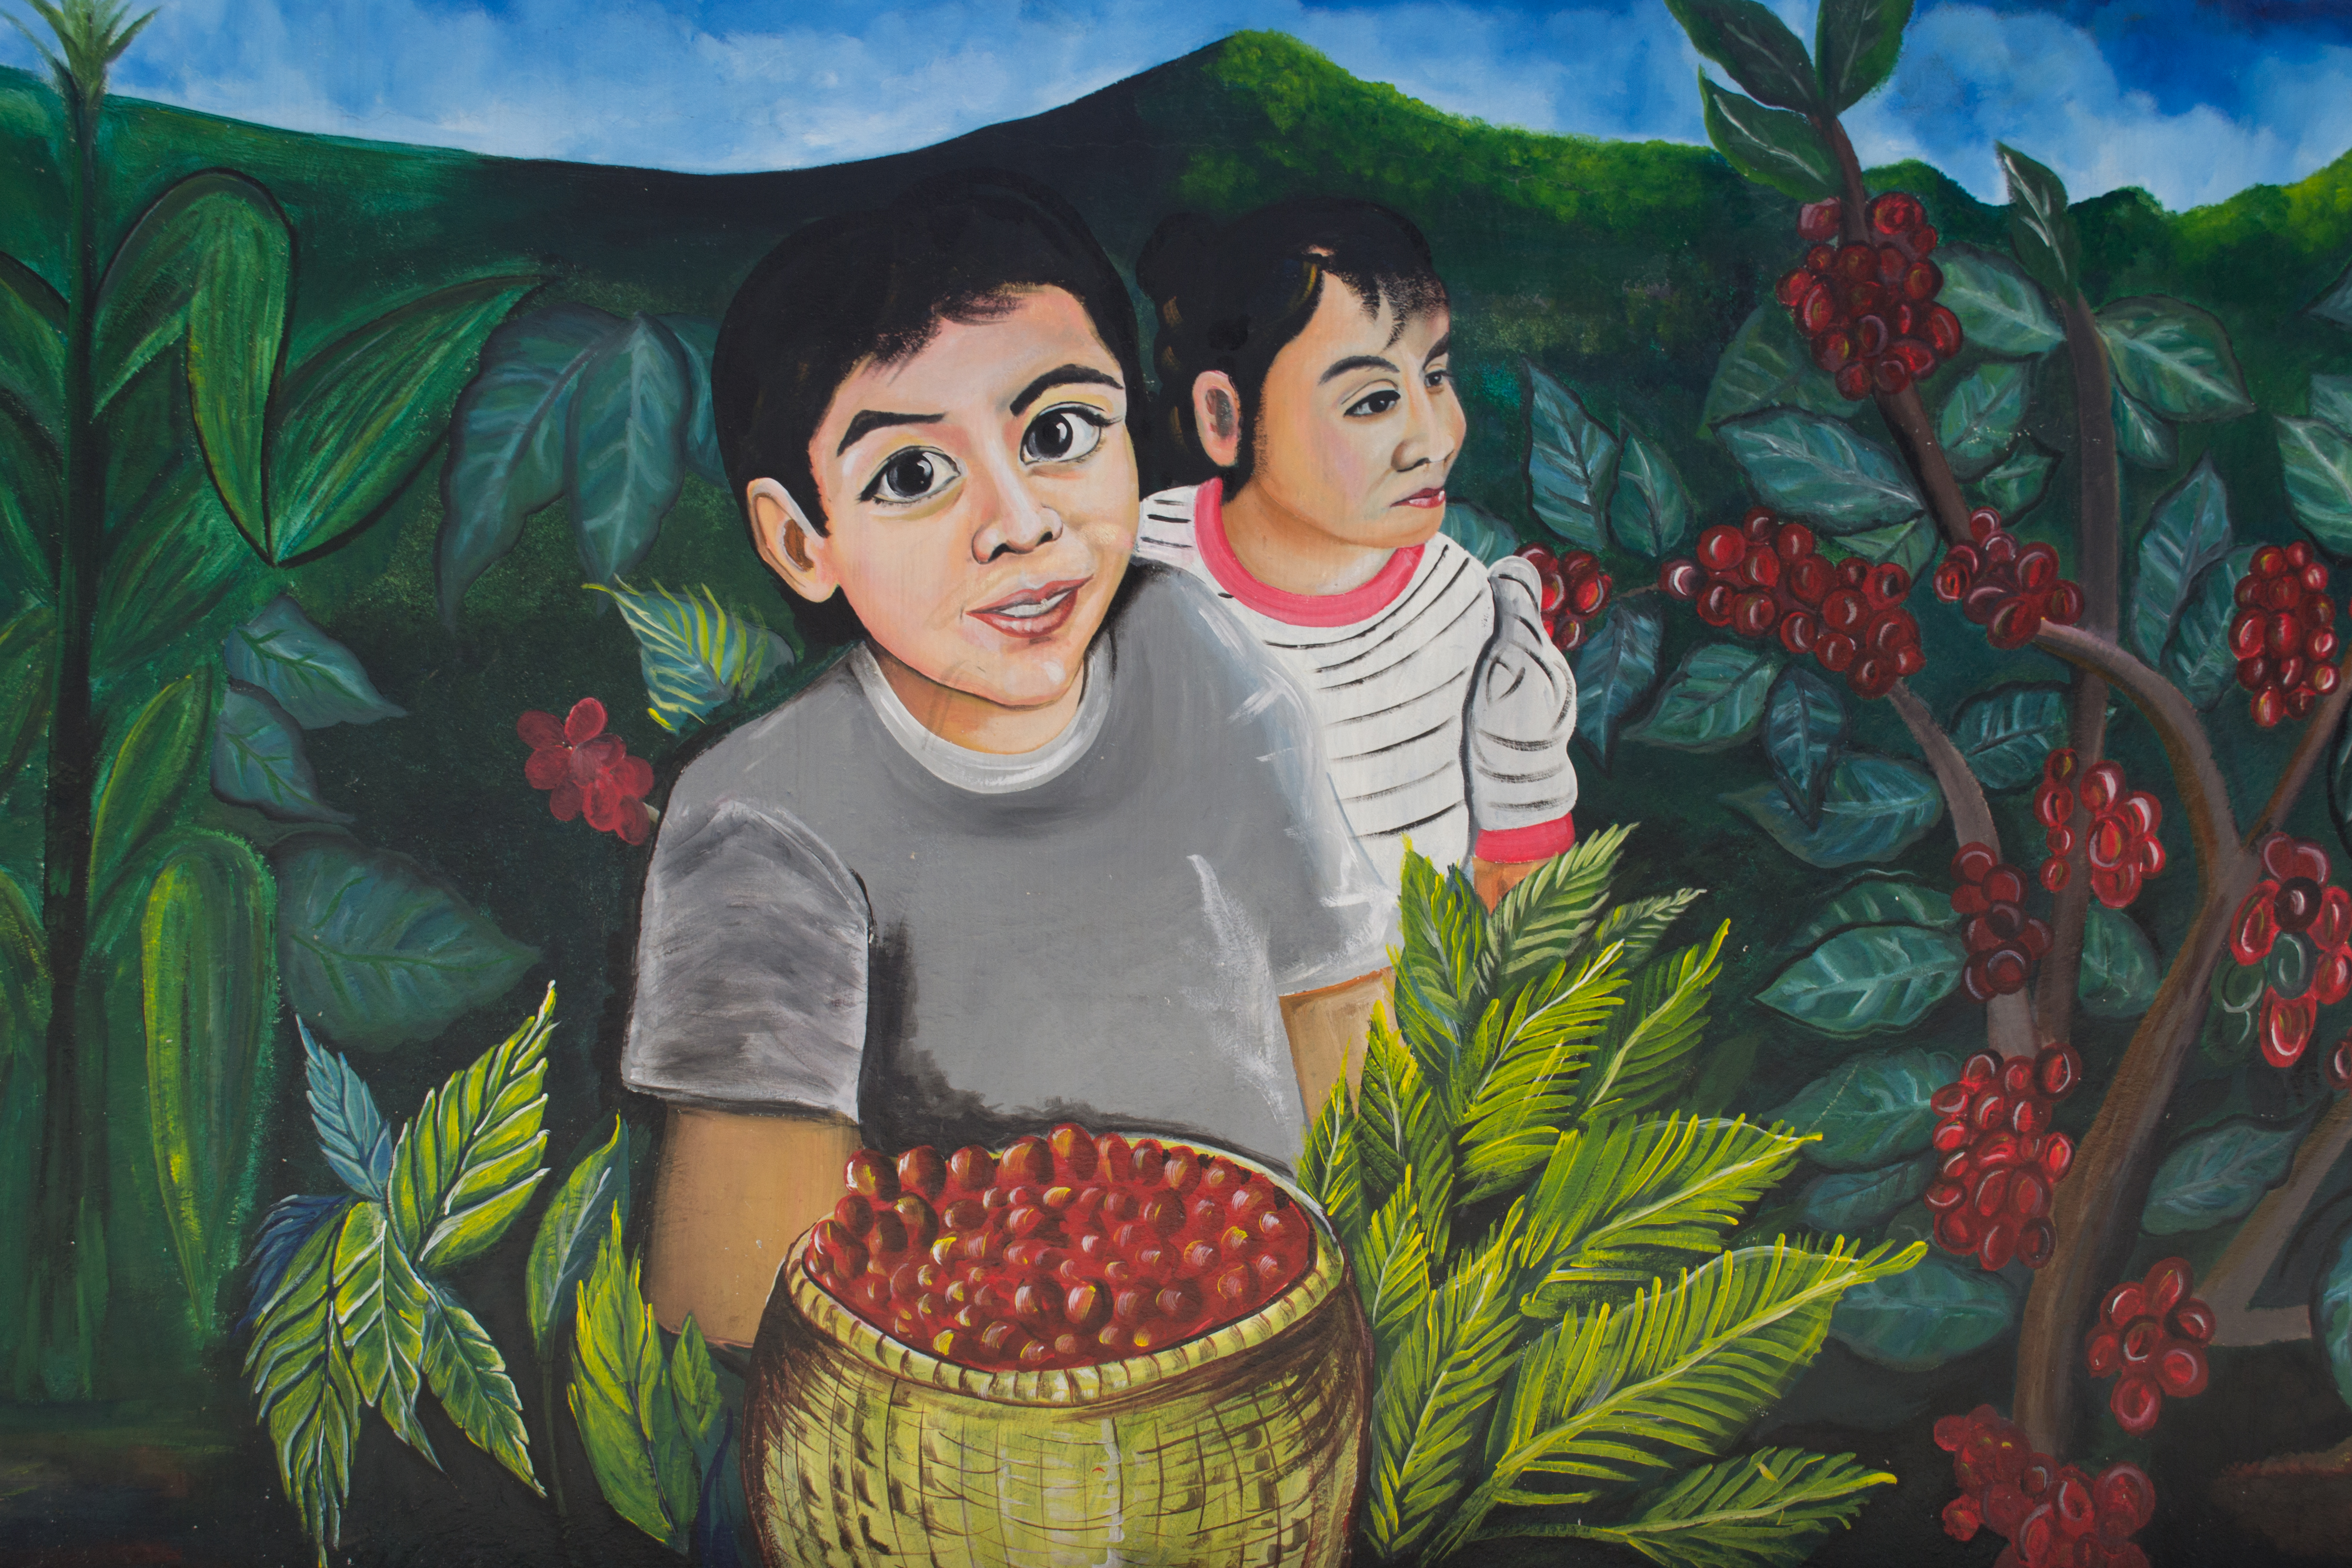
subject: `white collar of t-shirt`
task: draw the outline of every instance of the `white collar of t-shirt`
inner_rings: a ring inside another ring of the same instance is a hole
[[[936,735],[918,721],[892,688],[867,643],[859,642],[849,660],[863,693],[892,738],[933,776],[952,786],[981,794],[1008,794],[1036,787],[1059,775],[1078,760],[1099,736],[1108,714],[1109,698],[1106,639],[1098,634],[1087,654],[1078,710],[1061,733],[1039,748],[1020,753],[992,753],[966,748]]]

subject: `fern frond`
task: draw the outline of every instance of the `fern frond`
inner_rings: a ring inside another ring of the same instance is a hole
[[[1622,965],[1629,973],[1639,970],[1650,962],[1667,931],[1707,890],[1686,888],[1670,893],[1636,900],[1612,907],[1597,926],[1591,939],[1593,945],[1604,946],[1615,941],[1623,943]]]
[[[1808,1559],[1820,1538],[1852,1522],[1869,1489],[1895,1482],[1893,1473],[1866,1469],[1849,1455],[1823,1456],[1793,1449],[1769,1449],[1694,1469],[1636,1498],[1626,1520],[1599,1524],[1525,1516],[1481,1531],[1480,1540],[1522,1537],[1589,1540],[1623,1546],[1666,1568],[1791,1568]]]
[[[1443,1102],[1423,1076],[1416,1058],[1402,1045],[1383,1013],[1376,1012],[1371,1021],[1355,1129],[1355,1142],[1363,1208],[1370,1213],[1385,1205],[1397,1189],[1408,1166],[1414,1170],[1417,1198],[1431,1256],[1444,1258],[1448,1241],[1448,1218],[1454,1198],[1453,1133]]]
[[[1339,1079],[1308,1129],[1297,1173],[1297,1184],[1320,1205],[1345,1246],[1352,1252],[1361,1239],[1365,1219],[1356,1145],[1354,1112],[1348,1100],[1348,1084]]]
[[[1352,1252],[1356,1282],[1374,1340],[1376,1365],[1385,1366],[1403,1336],[1423,1315],[1431,1296],[1430,1258],[1425,1230],[1416,1200],[1412,1168],[1408,1165],[1396,1191],[1365,1227],[1361,1245]]]
[[[1730,923],[1724,921],[1710,942],[1687,947],[1673,957],[1659,959],[1634,977],[1626,1004],[1613,1017],[1579,1085],[1583,1117],[1624,1115],[1649,1108],[1666,1096],[1679,1081],[1689,1052],[1696,1047],[1706,1022],[1705,1009],[1720,970],[1720,954]]]
[[[1482,1005],[1476,995],[1487,938],[1487,914],[1467,874],[1458,866],[1441,875],[1428,859],[1407,848],[1402,873],[1400,908],[1402,944],[1394,958],[1396,1025],[1429,1083],[1443,1098],[1464,1044],[1463,1036]]]
[[[1540,980],[1488,1005],[1454,1082],[1453,1113],[1467,1202],[1495,1194],[1515,1184],[1542,1163],[1559,1128],[1571,1119],[1578,1099],[1577,1076],[1612,1012],[1620,1007],[1627,976],[1615,944],[1585,956],[1572,979],[1566,964],[1556,964]]]
[[[1610,883],[1633,824],[1604,829],[1531,872],[1502,897],[1487,924],[1487,942],[1479,981],[1486,996],[1502,996],[1570,957],[1592,935],[1604,912]]]
[[[1486,1478],[1446,1522],[1432,1553],[1441,1557],[1475,1536],[1492,1508],[1505,1503],[1587,1502],[1673,1466],[1679,1453],[1711,1458],[1782,1394],[1822,1347],[1835,1303],[1851,1287],[1909,1268],[1924,1252],[1923,1245],[1850,1253],[1842,1241],[1822,1253],[1780,1245],[1724,1254],[1670,1286],[1657,1281],[1620,1313],[1606,1306],[1566,1319],[1524,1350],[1486,1437]],[[1531,1478],[1551,1483],[1543,1490],[1527,1488]]]

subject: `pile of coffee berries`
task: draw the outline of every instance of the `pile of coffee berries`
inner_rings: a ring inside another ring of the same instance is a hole
[[[1996,648],[2012,649],[2028,644],[2046,622],[2072,626],[2082,614],[2083,599],[2079,585],[2060,576],[2057,552],[2045,542],[2021,545],[1995,510],[1980,507],[1969,519],[1973,543],[1950,545],[1934,578],[1934,590],[1941,600],[1958,603],[1966,618],[1987,628],[1989,644]]]
[[[1986,1527],[2010,1542],[1996,1568],[2147,1568],[2148,1558],[2130,1538],[2149,1522],[2156,1500],[2152,1481],[2140,1468],[2126,1462],[2111,1465],[2095,1479],[2080,1468],[2032,1449],[2021,1428],[1983,1405],[1968,1415],[1941,1417],[1933,1428],[1936,1444],[1953,1455],[1955,1480],[1962,1491],[1942,1511],[1947,1534],[1965,1543]]]
[[[2339,681],[2339,670],[2333,661],[2340,646],[2333,627],[2336,607],[2326,593],[2329,569],[2314,556],[2310,544],[2298,541],[2284,547],[2266,544],[2254,551],[2247,574],[2237,583],[2234,596],[2239,609],[2230,627],[2231,649],[2238,658],[2237,679],[2252,695],[2252,714],[2261,727],[2273,727],[2284,719],[2302,720]]]
[[[2210,1377],[2206,1349],[2216,1330],[2215,1315],[2204,1302],[2188,1294],[2192,1278],[2189,1263],[2177,1256],[2156,1262],[2142,1280],[2116,1285],[2103,1301],[2100,1324],[2085,1338],[2085,1360],[2095,1378],[2118,1377],[2109,1407],[2126,1433],[2143,1436],[2157,1425],[2165,1397],[2191,1397],[2204,1391]]]
[[[2265,874],[2233,915],[2229,938],[2230,955],[2242,969],[2261,968],[2260,991],[2243,978],[2214,985],[2226,1037],[2243,1034],[2245,1021],[2251,1017],[2263,1060],[2281,1069],[2294,1066],[2310,1041],[2320,1005],[2332,1005],[2352,993],[2352,894],[2328,884],[2330,867],[2326,853],[2317,843],[2273,833],[2261,841],[2259,851]]]
[[[1850,399],[1902,392],[1958,353],[1964,339],[1958,318],[1935,301],[1944,283],[1940,268],[1927,258],[1938,241],[1916,196],[1891,191],[1874,199],[1867,209],[1868,243],[1833,243],[1843,227],[1842,204],[1835,198],[1806,205],[1800,214],[1800,234],[1812,243],[1801,266],[1780,279],[1775,297],[1790,310],[1819,367],[1832,376],[1839,394]]]
[[[1263,1174],[1184,1145],[1091,1133],[1066,1122],[1043,1138],[1022,1137],[1000,1154],[969,1146],[945,1160],[926,1145],[890,1160],[863,1150],[848,1162],[846,1194],[812,1232],[803,1259],[810,1277],[859,1317],[886,1334],[966,1367],[1043,1369],[1096,1364],[1166,1348],[1246,1317],[1295,1284],[1316,1253],[1312,1221]]]
[[[2053,1106],[2072,1092],[2083,1074],[2080,1057],[2070,1046],[2051,1044],[2031,1058],[1977,1053],[1963,1065],[1961,1079],[1935,1091],[1929,1105],[1940,1119],[1931,1136],[1931,1146],[1944,1161],[1925,1194],[1937,1243],[1955,1256],[1975,1255],[1986,1269],[2000,1269],[2013,1257],[2036,1269],[2047,1262],[2054,1247],[2055,1232],[2048,1218],[2053,1186],[2070,1171],[2075,1149],[2068,1135],[2050,1131]]]
[[[2025,885],[2021,869],[1999,861],[1988,845],[1970,843],[1962,846],[1951,861],[1955,885],[1950,900],[1956,912],[1964,918],[1963,939],[1969,956],[1962,973],[1962,985],[1971,1000],[1983,1004],[1996,995],[2013,994],[2024,988],[2032,968],[2048,950],[2053,933],[2045,921],[2023,915],[2021,903]]]
[[[1559,557],[1542,545],[1528,545],[1516,552],[1535,566],[1542,584],[1541,609],[1548,634],[1562,652],[1572,651],[1585,642],[1591,624],[1603,615],[1612,595],[1612,578],[1601,570],[1597,557],[1590,552],[1571,551]]]
[[[2045,826],[2049,855],[2041,870],[2042,884],[2053,893],[2063,888],[2069,876],[2068,858],[2075,845],[2071,823],[2078,800],[2091,818],[2085,852],[2093,893],[2108,908],[2122,909],[2136,900],[2146,879],[2162,872],[2167,856],[2156,831],[2161,820],[2161,805],[2146,791],[2127,791],[2122,767],[2109,759],[2095,765],[2075,783],[2080,762],[2074,750],[2061,747],[2051,752],[2034,797],[2035,817]]]
[[[1791,655],[1810,655],[1864,698],[1881,698],[1897,679],[1924,668],[1917,623],[1903,603],[1912,585],[1907,573],[1897,564],[1849,558],[1834,564],[1818,554],[1812,530],[1757,507],[1738,525],[1712,526],[1700,535],[1696,560],[1673,559],[1662,564],[1659,582],[1665,593],[1695,605],[1702,621],[1755,639],[1775,634]]]

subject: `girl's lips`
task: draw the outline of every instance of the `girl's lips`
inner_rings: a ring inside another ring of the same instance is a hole
[[[1077,593],[1090,579],[1078,579],[1052,583],[1034,588],[1025,589],[987,606],[968,613],[1007,636],[1026,640],[1043,639],[1060,630],[1071,618]]]
[[[1397,504],[1423,508],[1442,508],[1445,503],[1445,491],[1442,489],[1423,489],[1404,498]]]

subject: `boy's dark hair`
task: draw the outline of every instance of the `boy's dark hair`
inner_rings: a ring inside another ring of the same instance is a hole
[[[739,510],[751,479],[772,477],[793,497],[819,533],[828,528],[810,458],[810,443],[840,384],[862,361],[898,363],[922,351],[942,322],[991,320],[1009,290],[1057,287],[1077,299],[1128,384],[1130,433],[1139,440],[1147,427],[1133,297],[1075,208],[1041,184],[1010,173],[970,169],[922,180],[884,207],[819,219],[789,235],[759,263],[735,295],[719,327],[711,370],[714,422],[722,462]]]
[[[1403,216],[1370,201],[1328,197],[1272,204],[1221,226],[1200,214],[1178,214],[1160,224],[1137,261],[1137,279],[1151,301],[1159,323],[1153,357],[1162,407],[1158,427],[1156,486],[1196,483],[1222,474],[1229,492],[1240,490],[1254,471],[1257,405],[1268,371],[1278,352],[1302,331],[1318,306],[1326,279],[1336,276],[1374,311],[1383,304],[1408,317],[1447,301],[1424,236]],[[1239,395],[1240,446],[1234,466],[1222,469],[1209,458],[1199,439],[1192,392],[1199,374],[1220,370],[1232,378]]]

